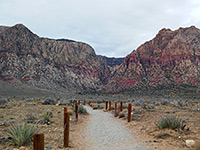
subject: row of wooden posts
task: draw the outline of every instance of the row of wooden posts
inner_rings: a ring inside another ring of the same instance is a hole
[[[118,112],[123,110],[123,102],[120,102],[120,107],[119,108],[117,107],[118,103],[116,101],[115,104],[115,111],[114,116],[117,117],[118,116],[117,113],[120,113]],[[131,108],[132,108],[131,104],[128,104],[128,122],[132,121],[131,120]],[[107,110],[107,108],[110,112],[112,110],[111,105],[111,101],[109,101],[109,109],[108,106],[108,101],[106,101],[105,109]]]
[[[70,120],[70,113],[68,112],[66,107],[64,107],[64,139],[63,137],[64,146],[65,148],[69,147],[69,136]],[[33,135],[33,144],[34,150],[44,150],[44,134],[37,134]],[[76,121],[78,121],[78,105],[81,105],[80,104],[80,100],[78,100],[78,104],[76,100],[74,100],[73,103],[75,107],[75,113]],[[117,116],[117,112],[123,110],[123,102],[120,102],[120,106],[121,107],[117,108],[117,102],[115,102],[115,111],[114,115],[115,117]],[[105,105],[105,109],[110,111],[112,110],[111,105],[111,101],[106,101]],[[131,106],[132,108],[131,104],[128,104],[128,122],[132,121],[131,120]],[[86,101],[84,99],[83,105],[86,105]],[[88,103],[90,106],[91,101],[89,101]],[[108,106],[108,102],[109,104],[109,109]],[[72,104],[72,101],[71,102]]]

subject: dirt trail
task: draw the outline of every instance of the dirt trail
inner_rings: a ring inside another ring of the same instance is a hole
[[[78,149],[91,150],[148,150],[147,146],[140,142],[132,132],[128,130],[125,126],[116,119],[115,118],[114,119],[112,114],[98,110],[94,110],[87,106],[85,107],[90,115],[89,120],[87,125],[82,132],[81,135],[85,143],[83,147]]]

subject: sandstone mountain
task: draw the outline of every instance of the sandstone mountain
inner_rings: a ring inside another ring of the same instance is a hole
[[[114,66],[122,64],[122,63],[124,59],[125,58],[120,57],[122,58],[109,57],[98,55],[100,57],[108,64],[108,66],[114,67]]]
[[[110,77],[110,71],[106,63],[100,58],[96,55],[92,47],[87,44],[70,40],[61,39],[57,40],[42,38],[34,34],[27,28],[23,24],[18,24],[12,27],[0,26],[0,62],[1,60],[0,69],[0,79],[9,82],[19,82],[29,86],[39,87],[39,88],[56,91],[67,92],[97,91],[101,89],[103,85],[107,83]]]
[[[173,31],[169,29],[163,29],[159,31],[155,38],[143,44],[136,50],[132,51],[132,53],[126,56],[123,62],[119,67],[115,74],[109,82],[104,88],[108,92],[116,92],[123,91],[128,89],[130,90],[156,88],[158,89],[172,87],[189,87],[200,88],[200,30],[193,26],[187,28],[180,28],[177,30]]]

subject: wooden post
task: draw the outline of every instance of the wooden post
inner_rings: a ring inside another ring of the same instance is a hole
[[[78,104],[76,104],[75,107],[76,119],[78,122]]]
[[[117,117],[117,102],[115,102],[115,110],[114,117]]]
[[[88,105],[89,103],[89,107],[91,102],[90,99]]]
[[[64,140],[63,138],[64,142],[63,140],[64,144],[64,146],[66,149],[69,145],[69,132],[70,118],[70,113],[69,112],[65,112],[65,109],[64,112]]]
[[[85,99],[83,105],[85,105],[86,104]]]
[[[75,99],[73,102],[74,105],[78,103],[77,102]]]
[[[106,105],[105,108],[107,111],[108,107],[108,101],[106,101]]]
[[[111,111],[111,101],[109,101],[109,111]]]
[[[64,107],[64,113],[68,112],[67,111],[67,107]]]
[[[33,141],[34,147],[33,145],[34,148],[32,149],[37,150],[44,150],[44,134],[37,134],[33,135]]]
[[[78,105],[80,105],[80,100],[78,100]]]
[[[132,121],[131,120],[131,104],[128,104],[128,122]]]
[[[121,100],[120,105],[120,111],[124,110],[123,109],[123,102]]]

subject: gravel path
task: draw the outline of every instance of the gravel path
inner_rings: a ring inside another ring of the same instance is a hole
[[[116,119],[115,118],[114,119],[112,114],[98,110],[94,110],[91,108],[87,106],[85,106],[85,107],[90,115],[90,117],[87,125],[83,131],[83,136],[85,143],[84,148],[81,149],[94,150],[147,150],[148,148],[142,144],[137,140],[136,139],[135,135],[130,131],[121,123]]]

